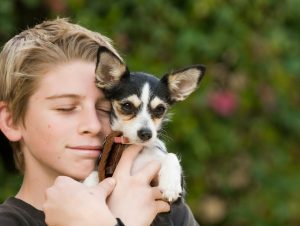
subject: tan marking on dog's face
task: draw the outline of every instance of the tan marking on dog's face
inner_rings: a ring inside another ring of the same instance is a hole
[[[113,101],[112,106],[116,115],[119,120],[126,121],[131,120],[134,116],[134,114],[126,115],[121,112],[123,112],[121,108],[121,103],[117,101]]]
[[[141,104],[141,100],[139,99],[137,95],[133,95],[119,101],[113,101],[112,105],[116,114],[118,119],[124,121],[128,121],[134,118]],[[126,105],[127,105],[129,110],[131,107],[132,111],[129,113],[126,109]]]
[[[163,119],[166,112],[167,112],[168,106],[165,102],[158,97],[155,97],[150,103],[150,111],[152,118],[153,121],[157,128],[158,127],[159,127]]]
[[[150,105],[151,109],[155,109],[159,104],[161,104],[165,105],[165,102],[160,99],[159,97],[155,97],[150,103]]]
[[[154,118],[152,119],[154,124],[156,128],[160,128],[160,126],[162,122],[162,118]]]
[[[127,101],[131,102],[137,109],[141,104],[141,101],[138,97],[137,95],[132,95],[123,100],[121,101]]]

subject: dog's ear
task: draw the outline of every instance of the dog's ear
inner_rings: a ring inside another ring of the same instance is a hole
[[[125,63],[123,63],[122,59],[107,48],[102,46],[100,46],[98,50],[97,56],[96,71],[95,69],[96,77],[96,83],[97,87],[106,89],[110,88],[118,83],[122,77],[126,75],[128,72],[127,67]]]
[[[205,66],[201,65],[195,65],[179,70],[175,71],[165,75],[161,80],[163,82],[168,85],[167,86],[170,94],[170,98],[172,102],[176,102],[185,100],[192,92],[196,90],[197,87],[205,73]]]

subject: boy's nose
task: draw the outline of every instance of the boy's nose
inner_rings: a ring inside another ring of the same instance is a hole
[[[141,129],[137,132],[138,136],[142,141],[146,141],[152,138],[152,131],[150,129],[146,128],[143,128]]]
[[[82,115],[81,121],[79,125],[79,132],[82,133],[98,134],[101,130],[102,127],[101,122],[101,121],[98,116],[96,111],[87,111],[89,112],[84,112],[86,113]]]

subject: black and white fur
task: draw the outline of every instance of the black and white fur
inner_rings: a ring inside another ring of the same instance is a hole
[[[96,68],[96,82],[98,87],[102,89],[106,97],[110,100],[112,105],[111,116],[111,124],[112,130],[123,132],[123,136],[129,138],[130,143],[137,143],[143,145],[143,149],[135,160],[132,170],[132,172],[138,171],[150,161],[155,160],[161,162],[161,167],[158,177],[158,185],[165,199],[171,202],[176,200],[182,193],[182,171],[179,160],[176,155],[172,153],[168,153],[164,144],[158,137],[160,131],[163,123],[166,119],[166,114],[169,107],[176,102],[184,100],[197,88],[199,83],[205,72],[205,67],[201,65],[196,65],[169,73],[159,79],[149,74],[138,72],[130,72],[127,67],[119,57],[104,47],[100,47],[98,53],[98,58]],[[98,183],[97,175],[95,171],[84,182],[90,185]]]

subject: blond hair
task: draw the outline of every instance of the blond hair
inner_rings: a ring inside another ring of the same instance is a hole
[[[100,34],[89,30],[79,25],[71,23],[66,19],[57,19],[50,21],[46,21],[22,32],[11,39],[6,43],[0,55],[0,101],[6,102],[12,114],[12,120],[14,124],[23,123],[25,127],[24,119],[29,98],[33,94],[37,87],[38,82],[41,77],[45,73],[58,63],[62,63],[78,59],[96,63],[97,53],[99,46],[105,46],[118,55],[116,51],[111,44],[111,40]],[[20,171],[24,171],[24,159],[19,142],[11,143],[12,147],[16,166]]]

